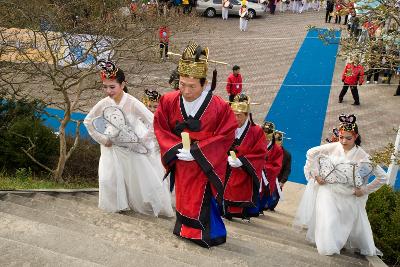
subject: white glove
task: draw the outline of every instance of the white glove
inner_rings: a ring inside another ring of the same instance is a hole
[[[239,160],[239,158],[234,159],[230,156],[228,156],[228,162],[231,167],[236,168],[240,167],[244,164]]]
[[[177,156],[179,160],[186,161],[193,161],[194,159],[189,150],[182,149],[178,149],[179,153],[175,156]]]

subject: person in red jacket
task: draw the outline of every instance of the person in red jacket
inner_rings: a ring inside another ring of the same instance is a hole
[[[160,57],[162,60],[163,56],[168,59],[168,49],[170,32],[168,27],[166,26],[162,26],[159,28],[159,32],[160,50]]]
[[[229,96],[229,102],[233,102],[236,95],[240,94],[242,91],[242,77],[240,73],[240,67],[236,65],[232,67],[232,71],[234,71],[229,75],[227,81],[226,90]]]
[[[355,58],[353,61],[348,63],[345,67],[342,76],[342,82],[344,82],[343,88],[342,89],[339,95],[339,103],[342,103],[344,97],[347,92],[348,88],[350,87],[354,102],[352,105],[360,105],[358,92],[357,85],[362,85],[364,80],[364,70],[363,66],[359,64],[359,59]]]

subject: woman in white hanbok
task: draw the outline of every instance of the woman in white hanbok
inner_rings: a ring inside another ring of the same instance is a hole
[[[369,194],[379,189],[388,179],[382,168],[371,163],[368,155],[360,146],[361,142],[354,115],[346,116],[341,114],[340,118],[341,122],[338,142],[331,143],[312,148],[308,152],[304,172],[308,182],[297,212],[294,225],[307,228],[306,239],[316,245],[319,253],[323,255],[339,254],[342,248],[352,249],[364,255],[380,255],[381,253],[375,246],[371,228],[365,208]],[[375,174],[375,179],[369,183],[367,178]]]
[[[99,162],[99,208],[111,212],[117,212],[131,209],[137,212],[155,216],[162,215],[170,217],[174,216],[171,204],[171,199],[167,182],[163,182],[164,169],[162,165],[152,125],[153,121],[153,114],[137,99],[125,92],[125,77],[122,70],[118,69],[110,62],[103,62],[102,77],[103,89],[108,96],[97,103],[91,110],[84,121],[90,135],[101,147],[101,154]],[[96,126],[98,121],[106,121],[103,131],[99,130]],[[111,121],[117,119],[119,123],[106,123]],[[105,113],[111,111],[111,117]]]

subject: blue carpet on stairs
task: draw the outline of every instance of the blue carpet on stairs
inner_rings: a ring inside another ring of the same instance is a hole
[[[292,155],[292,172],[289,178],[290,181],[301,183],[306,183],[303,172],[306,152],[309,148],[320,145],[326,112],[330,91],[330,87],[334,71],[338,46],[338,41],[340,36],[340,32],[335,33],[335,40],[328,45],[323,43],[320,39],[316,38],[322,29],[314,29],[309,31],[302,45],[299,50],[293,63],[266,117],[266,121],[271,121],[275,123],[277,129],[286,133],[286,137],[291,139],[284,139],[284,146]]]

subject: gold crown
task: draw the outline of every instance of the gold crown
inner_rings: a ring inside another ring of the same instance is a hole
[[[209,52],[208,48],[202,49],[200,46],[191,41],[185,49],[179,62],[178,67],[178,71],[181,76],[186,76],[199,79],[207,77],[208,65],[208,56]],[[200,58],[203,54],[204,58]]]
[[[232,102],[231,104],[231,108],[234,112],[249,113],[250,111],[250,103],[242,102]]]
[[[231,102],[231,109],[235,112],[245,113],[249,113],[250,111],[250,105],[251,105],[249,97],[243,94],[238,94],[240,95],[236,95],[233,102]]]

